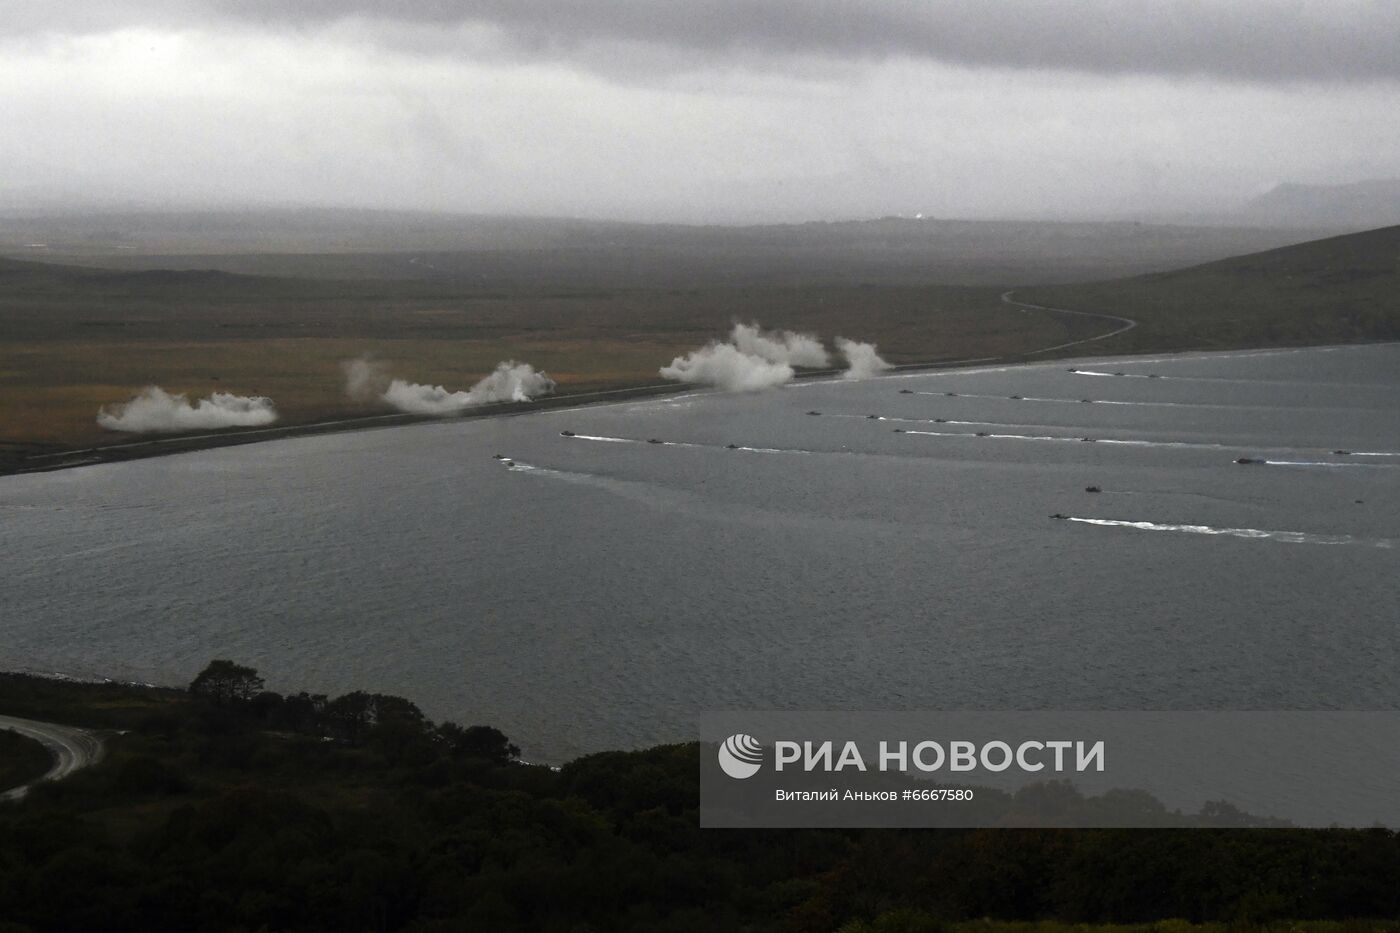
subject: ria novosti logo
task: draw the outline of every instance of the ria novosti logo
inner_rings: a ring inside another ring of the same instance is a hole
[[[726,775],[735,779],[745,779],[754,775],[761,767],[763,756],[763,746],[753,737],[747,734],[740,733],[729,736],[721,745],[718,751],[719,765]]]
[[[839,773],[848,769],[865,773],[873,768],[881,772],[1001,772],[1013,769],[1028,773],[1105,771],[1106,741],[1056,739],[1043,741],[1027,740],[1014,745],[998,739],[979,743],[967,740],[940,741],[924,740],[911,745],[908,740],[880,740],[877,759],[867,760],[870,750],[863,751],[856,741],[775,740],[772,744],[774,750],[773,771],[798,770],[805,772]],[[724,773],[732,779],[749,779],[762,768],[765,747],[749,733],[735,733],[723,741],[717,752],[718,761]]]

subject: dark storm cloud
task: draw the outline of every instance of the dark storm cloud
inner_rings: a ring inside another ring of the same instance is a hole
[[[209,0],[220,15],[274,28],[291,25],[314,26],[354,18],[390,24],[424,25],[424,45],[441,45],[443,26],[494,26],[519,52],[544,58],[590,52],[590,47],[620,43],[673,49],[678,53],[724,55],[809,55],[855,59],[904,56],[964,65],[1024,69],[1056,69],[1109,74],[1197,75],[1257,81],[1290,80],[1358,81],[1400,78],[1400,3],[1360,0],[1021,0],[939,2],[928,0],[586,0],[402,0],[391,5],[355,0]]]
[[[0,16],[11,35],[33,32],[93,32],[125,26],[217,26],[220,21],[276,31],[317,27],[353,20],[364,22],[388,44],[442,51],[454,27],[493,27],[518,55],[595,60],[598,46],[643,46],[693,65],[697,56],[815,56],[862,59],[902,56],[963,65],[1023,69],[1054,69],[1107,74],[1197,75],[1256,81],[1359,81],[1400,79],[1400,4],[1386,0],[984,0],[488,0],[400,0],[391,4],[366,0],[137,0],[56,4],[31,0],[0,0]]]
[[[927,212],[949,217],[1177,214],[1215,211],[1289,181],[1323,184],[1400,176],[1400,126],[1393,114],[1400,59],[1400,3],[1350,0],[1139,0],[871,1],[839,5],[833,0],[474,0],[458,3],[291,0],[0,0],[0,114],[24,132],[0,133],[0,212],[10,205],[304,203],[700,222],[752,222]]]

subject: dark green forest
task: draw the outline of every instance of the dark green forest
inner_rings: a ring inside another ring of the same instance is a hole
[[[110,731],[106,760],[61,782],[37,785],[23,803],[0,805],[0,931],[566,931],[729,930],[868,933],[1050,931],[1067,924],[1149,924],[1162,933],[1185,933],[1191,923],[1331,932],[1397,928],[1383,919],[1400,917],[1400,837],[1387,830],[736,831],[699,829],[697,746],[677,745],[585,756],[558,769],[523,763],[507,737],[491,727],[432,723],[409,699],[359,692],[337,697],[269,693],[252,669],[216,661],[185,691],[0,675],[0,711]]]

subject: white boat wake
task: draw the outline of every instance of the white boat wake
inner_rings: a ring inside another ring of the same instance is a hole
[[[1073,516],[1057,516],[1071,522],[1104,527],[1119,527],[1139,530],[1241,538],[1252,540],[1269,540],[1295,544],[1340,545],[1352,545],[1386,549],[1394,549],[1397,543],[1391,539],[1367,539],[1344,535],[1330,535],[1291,531],[1277,531],[1243,528],[1218,527],[1205,525],[1160,523],[1145,521],[1116,520]]]

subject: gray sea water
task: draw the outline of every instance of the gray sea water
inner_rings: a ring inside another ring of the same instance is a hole
[[[0,667],[184,683],[214,656],[256,665],[275,689],[368,689],[411,696],[433,717],[497,724],[537,760],[563,760],[587,751],[693,739],[695,712],[710,709],[1397,709],[1400,697],[1400,345],[1070,362],[806,383],[746,396],[708,392],[601,407],[320,436],[0,480]]]

